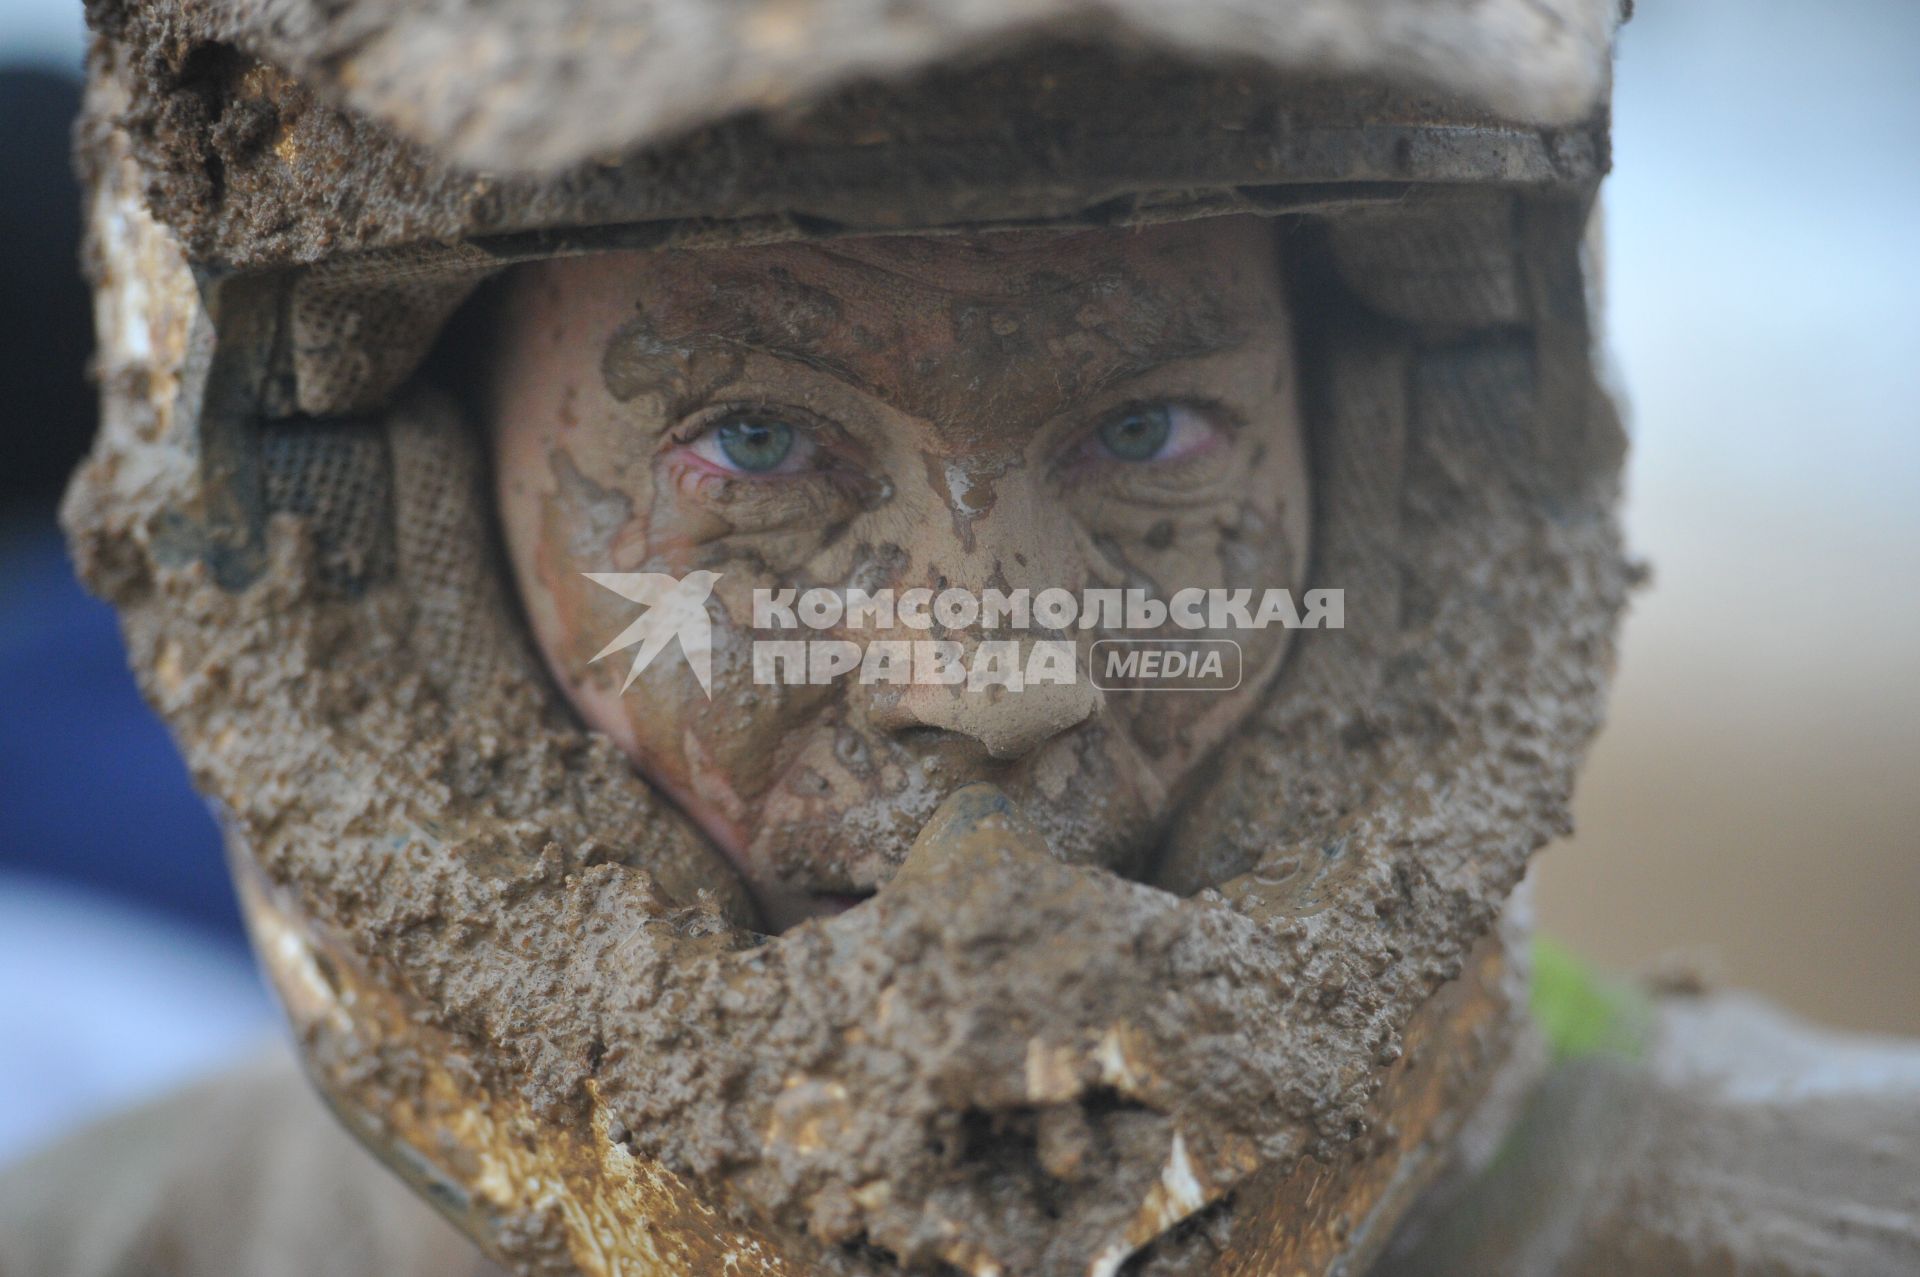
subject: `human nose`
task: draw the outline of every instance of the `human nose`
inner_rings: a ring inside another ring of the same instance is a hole
[[[1104,694],[1083,676],[1073,633],[1031,628],[1039,619],[1029,611],[1027,623],[999,624],[988,620],[984,586],[995,581],[1004,592],[1023,591],[1030,600],[1051,586],[1071,586],[1079,574],[1058,547],[1068,538],[1056,535],[1034,536],[1032,522],[1007,517],[1009,510],[980,521],[978,541],[969,554],[955,555],[953,546],[942,543],[936,548],[946,554],[938,580],[973,592],[981,610],[978,624],[964,630],[946,631],[944,641],[957,644],[955,668],[967,676],[956,682],[909,682],[875,710],[882,729],[902,734],[932,730],[951,745],[966,742],[999,761],[1019,761],[1099,713]],[[1064,645],[1065,652],[1041,653],[1036,644]],[[1049,662],[1036,659],[1046,655],[1066,658]],[[985,668],[996,677],[978,677]]]

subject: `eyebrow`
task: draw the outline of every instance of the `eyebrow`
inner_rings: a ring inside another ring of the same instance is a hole
[[[785,343],[767,338],[742,338],[720,333],[691,336],[687,344],[760,355],[812,369],[857,386],[871,394],[879,393],[850,364],[830,354],[799,343]]]
[[[1169,365],[1195,361],[1236,351],[1246,346],[1251,340],[1251,332],[1246,324],[1221,324],[1212,331],[1184,334],[1170,334],[1151,339],[1127,358],[1096,377],[1080,391],[1084,395],[1096,394]]]
[[[669,416],[682,417],[731,380],[731,376],[696,376],[687,361],[693,356],[725,355],[737,373],[740,358],[757,355],[825,375],[903,411],[918,411],[915,404],[896,402],[897,379],[883,374],[879,382],[823,343],[845,335],[844,325],[835,323],[827,333],[793,331],[748,309],[734,319],[715,314],[708,328],[663,340],[642,314],[613,333],[602,355],[603,377],[617,363],[633,371],[652,364],[657,389],[666,393]],[[1069,361],[1052,370],[1052,386],[1063,407],[1174,364],[1197,360],[1243,348],[1252,337],[1253,321],[1243,316],[1228,317],[1214,299],[1205,295],[1179,300],[1148,296],[1122,309],[1107,325],[1085,325],[1078,331],[1103,338],[1103,356],[1090,361]]]

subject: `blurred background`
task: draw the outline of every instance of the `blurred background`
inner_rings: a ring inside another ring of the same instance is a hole
[[[1544,925],[1579,951],[1621,968],[1682,963],[1723,982],[1755,987],[1813,1019],[1920,1035],[1920,251],[1914,231],[1920,184],[1914,141],[1920,129],[1920,6],[1908,0],[1642,0],[1622,36],[1616,83],[1616,170],[1607,187],[1608,331],[1633,438],[1627,529],[1654,576],[1629,618],[1611,711],[1576,800],[1577,837],[1537,861],[1537,900]]]
[[[1765,992],[1810,1018],[1837,1026],[1920,1034],[1920,427],[1920,254],[1911,242],[1920,184],[1912,143],[1920,128],[1920,7],[1909,0],[1644,0],[1622,39],[1617,88],[1616,174],[1608,190],[1609,324],[1615,369],[1635,434],[1628,526],[1655,575],[1631,615],[1611,719],[1584,780],[1575,839],[1544,852],[1534,878],[1544,926],[1579,951],[1620,969],[1686,970]],[[71,1126],[232,1057],[277,1028],[246,957],[214,827],[126,672],[111,614],[74,584],[52,521],[55,500],[91,429],[87,299],[76,271],[78,204],[66,163],[83,40],[77,0],[0,0],[0,457],[0,1159],[7,1159]]]

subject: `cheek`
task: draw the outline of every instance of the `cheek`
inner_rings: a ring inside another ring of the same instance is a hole
[[[1136,566],[1166,593],[1189,587],[1247,592],[1255,609],[1267,589],[1288,589],[1297,601],[1305,582],[1307,515],[1304,473],[1293,461],[1282,467],[1268,462],[1253,467],[1243,496],[1157,523],[1143,543]],[[1231,628],[1208,636],[1233,639],[1239,646],[1240,681],[1231,691],[1132,692],[1114,698],[1113,711],[1168,791],[1180,791],[1209,754],[1261,705],[1291,647],[1293,632],[1277,622],[1255,629]]]
[[[591,658],[631,619],[618,616],[613,605],[622,601],[591,583],[582,573],[612,567],[583,543],[587,540],[585,521],[556,492],[517,493],[502,485],[503,531],[522,605],[535,642],[549,670],[583,721],[632,753],[637,742],[619,692],[620,675],[616,678],[610,665],[619,663],[617,653],[594,666]]]
[[[604,442],[614,433],[594,411],[577,370],[556,369],[551,359],[531,358],[515,369],[494,401],[494,456],[501,531],[524,614],[545,664],[585,724],[605,734],[631,755],[640,744],[627,699],[619,692],[628,664],[617,651],[595,664],[593,657],[638,615],[638,608],[587,579],[585,572],[633,570],[645,547],[631,544],[636,534],[644,540],[647,494],[630,492]]]

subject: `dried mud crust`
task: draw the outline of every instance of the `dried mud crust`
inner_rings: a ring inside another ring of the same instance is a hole
[[[562,1126],[585,1127],[592,1094],[630,1150],[709,1192],[743,1221],[817,1246],[816,1261],[862,1270],[849,1245],[876,1247],[901,1264],[1027,1273],[1082,1271],[1153,1236],[1256,1171],[1331,1153],[1358,1136],[1405,1023],[1485,932],[1531,849],[1561,825],[1573,758],[1593,725],[1611,618],[1625,581],[1607,519],[1414,520],[1445,589],[1416,642],[1400,635],[1365,703],[1331,703],[1305,653],[1265,719],[1229,752],[1222,789],[1188,828],[1220,857],[1257,856],[1249,874],[1192,898],[1052,862],[1013,832],[908,868],[882,896],[840,918],[765,941],[727,923],[719,898],[689,893],[700,849],[605,744],[558,724],[532,678],[467,683],[465,704],[449,704],[415,622],[431,579],[375,590],[350,605],[323,586],[304,527],[281,515],[271,529],[272,564],[244,593],[227,594],[199,563],[151,567],[116,590],[149,692],[183,737],[200,786],[219,796],[238,849],[346,954],[469,1049],[478,1085]],[[100,540],[141,542],[128,510],[76,510],[82,562],[102,584]],[[355,1091],[408,1085],[377,1057],[353,1061]],[[1489,606],[1539,618],[1526,634],[1482,622]],[[1172,1166],[1186,1200],[1154,1201]],[[1434,458],[1429,484],[1461,473]]]
[[[1553,131],[1495,120],[1458,102],[1304,77],[1279,82],[1271,70],[1061,40],[1025,43],[1007,57],[961,59],[898,82],[854,76],[792,104],[747,100],[683,114],[627,144],[554,166],[451,162],[432,134],[405,134],[342,103],[341,56],[291,53],[286,32],[254,30],[246,7],[209,0],[90,0],[87,19],[96,32],[88,130],[122,129],[145,173],[149,205],[200,264],[245,270],[309,264],[352,253],[438,247],[455,241],[588,226],[641,222],[678,235],[755,239],[1067,220],[1098,226],[1147,216],[1261,210],[1322,194],[1327,183],[1485,182],[1570,189],[1595,180],[1608,161],[1602,120],[1585,118]],[[441,67],[443,83],[466,75]]]
[[[1362,78],[1463,97],[1506,118],[1548,124],[1579,120],[1603,97],[1616,0],[1288,0],[1257,7],[1221,3],[1158,4],[1148,0],[984,0],[958,7],[933,0],[830,0],[799,6],[788,0],[577,0],[560,16],[539,0],[148,0],[160,17],[187,21],[276,62],[361,115],[380,120],[477,169],[553,172],[595,157],[623,153],[745,111],[789,112],[851,83],[896,81],[941,65],[968,65],[1013,46],[1097,39],[1136,76],[1148,50],[1175,51],[1201,64],[1227,61],[1274,79]]]
[[[1573,772],[1600,714],[1615,621],[1630,581],[1613,524],[1618,434],[1587,369],[1575,248],[1579,208],[1518,213],[1528,331],[1503,322],[1466,331],[1332,308],[1313,366],[1318,518],[1314,580],[1348,591],[1347,629],[1306,635],[1263,709],[1217,760],[1217,780],[1184,817],[1157,886],[1054,862],[1006,810],[947,810],[892,885],[857,910],[768,939],[744,927],[737,883],[680,817],[634,776],[609,743],[576,730],[536,671],[492,555],[475,442],[443,400],[416,394],[382,421],[393,470],[392,576],[343,589],[340,546],[321,543],[312,514],[262,515],[258,563],[236,574],[211,553],[244,464],[207,453],[212,433],[173,392],[213,324],[184,275],[161,281],[145,258],[102,250],[100,284],[136,267],[148,286],[150,350],[106,342],[107,422],[65,512],[83,574],[120,607],[144,689],[178,734],[198,784],[218,801],[244,877],[257,877],[254,926],[324,1088],[363,1135],[472,1212],[469,1224],[497,1253],[534,1271],[611,1270],[609,1251],[674,1271],[711,1272],[726,1253],[751,1272],[1102,1272],[1183,1220],[1194,1221],[1147,1259],[1152,1271],[1259,1272],[1298,1219],[1274,1207],[1298,1173],[1366,1148],[1419,1009],[1463,970],[1537,846],[1564,828]]]

